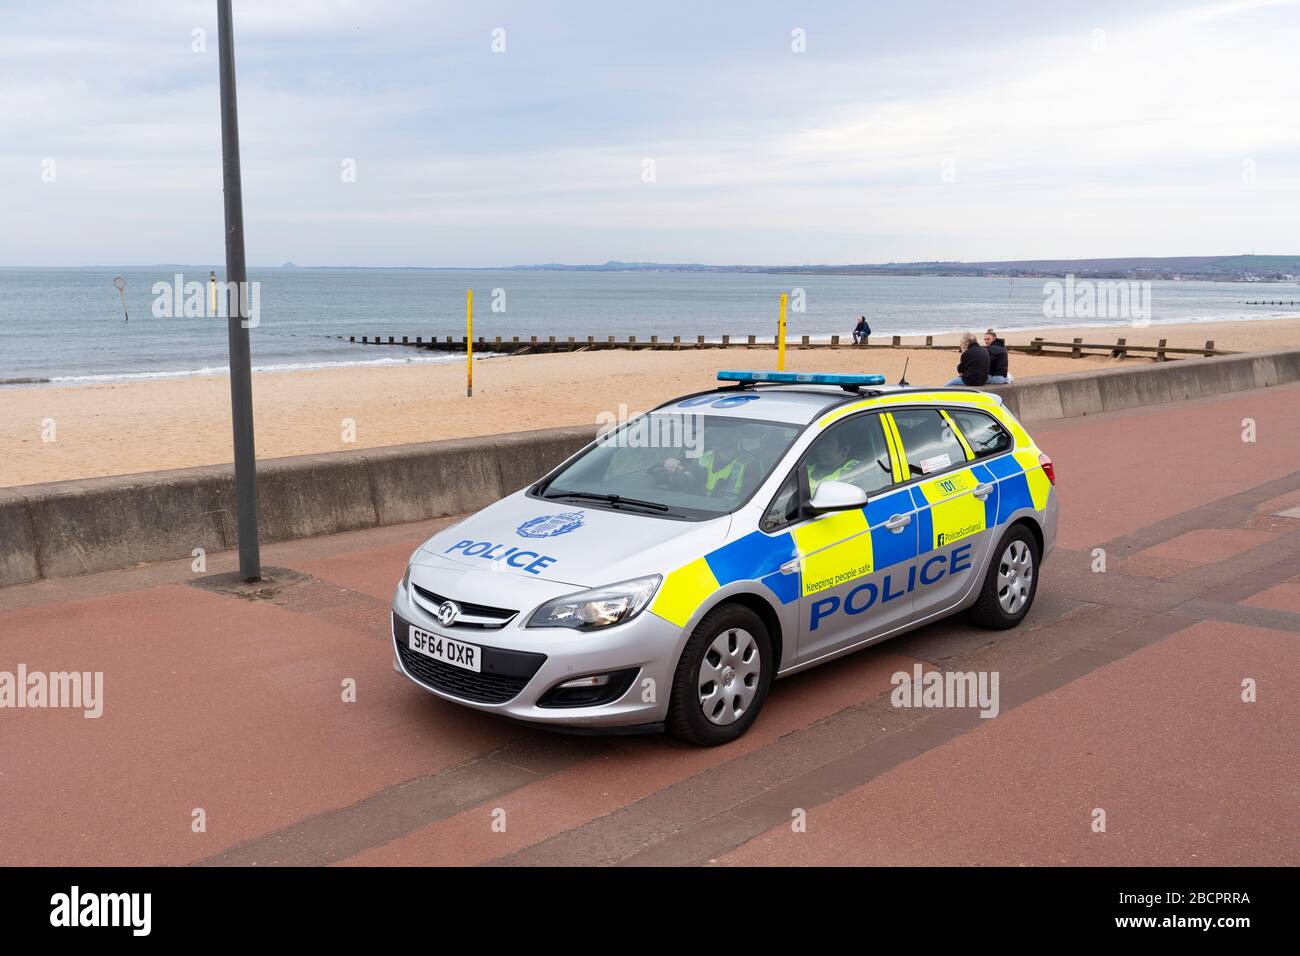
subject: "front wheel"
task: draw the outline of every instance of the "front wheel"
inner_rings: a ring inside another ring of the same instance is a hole
[[[716,746],[740,738],[755,721],[766,698],[775,668],[768,629],[753,611],[740,605],[724,604],[710,611],[696,627],[684,649],[675,672],[666,726],[674,736],[701,746]]]
[[[979,598],[970,611],[970,617],[977,623],[994,629],[1009,629],[1019,624],[1032,604],[1036,593],[1039,558],[1037,542],[1029,529],[1022,524],[1017,524],[1006,532],[995,548]]]

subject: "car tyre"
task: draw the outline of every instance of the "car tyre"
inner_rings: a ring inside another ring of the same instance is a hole
[[[709,611],[695,628],[682,653],[675,672],[665,728],[675,737],[700,746],[715,746],[727,743],[742,736],[756,720],[766,699],[775,670],[770,635],[761,618],[753,611],[739,604],[724,604]]]
[[[1039,574],[1040,557],[1037,542],[1031,530],[1023,524],[1015,524],[1005,533],[995,547],[979,597],[970,610],[970,618],[976,623],[992,629],[1007,629],[1017,626],[1029,611],[1035,597]]]

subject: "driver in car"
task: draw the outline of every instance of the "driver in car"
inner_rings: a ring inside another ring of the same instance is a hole
[[[672,485],[693,490],[703,484],[704,493],[712,497],[722,496],[740,498],[746,470],[753,465],[752,457],[741,450],[739,430],[733,427],[716,428],[710,436],[712,447],[699,456],[695,463],[685,463],[676,458],[667,459],[663,466]]]

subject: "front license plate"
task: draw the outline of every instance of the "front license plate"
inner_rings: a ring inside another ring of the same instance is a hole
[[[441,662],[477,673],[481,671],[480,653],[481,649],[477,646],[449,639],[411,625],[409,629],[408,646],[413,651]]]

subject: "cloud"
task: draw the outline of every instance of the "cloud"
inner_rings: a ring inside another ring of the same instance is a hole
[[[702,259],[719,262],[785,262],[1238,252],[1243,243],[1285,251],[1294,229],[1275,211],[1300,199],[1300,128],[1292,118],[1300,87],[1292,56],[1300,37],[1294,2],[1219,3],[1140,14],[1109,2],[1045,22],[1038,7],[991,5],[978,13],[927,4],[876,16],[847,2],[808,18],[809,52],[789,51],[791,17],[780,5],[756,4],[747,13],[674,5],[640,13],[599,4],[566,4],[567,17],[519,3],[485,7],[296,2],[235,5],[249,256],[256,262],[463,265],[599,259]],[[0,43],[0,113],[8,133],[0,149],[0,196],[12,227],[0,236],[0,263],[219,261],[222,253],[215,16],[210,3],[85,5],[24,8]],[[507,29],[508,53],[491,53],[490,30]],[[57,163],[56,183],[40,178],[47,158]],[[356,182],[343,181],[343,161],[355,161]],[[641,178],[645,159],[655,161],[655,182]],[[194,30],[205,30],[206,49],[195,52]]]

